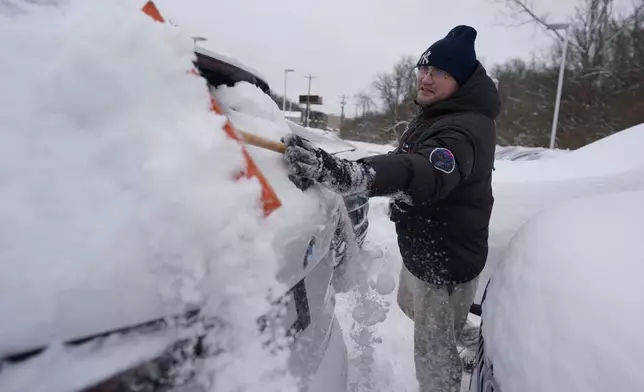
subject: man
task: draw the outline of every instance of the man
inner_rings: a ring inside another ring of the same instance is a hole
[[[364,193],[370,196],[391,196],[390,217],[394,221],[404,266],[401,272],[398,299],[400,307],[414,322],[414,345],[416,372],[421,392],[459,392],[462,373],[462,364],[457,351],[457,344],[477,287],[477,280],[487,258],[488,227],[493,203],[491,184],[495,147],[495,119],[499,112],[500,105],[495,85],[477,59],[474,46],[477,32],[470,26],[457,26],[423,53],[418,62],[418,90],[416,102],[420,107],[420,112],[409,124],[396,149],[388,154],[364,158],[354,162],[334,157],[296,136],[287,136],[285,157],[289,167],[291,180],[303,190],[317,182],[341,194]]]

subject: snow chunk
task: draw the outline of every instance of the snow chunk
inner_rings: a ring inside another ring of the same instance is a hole
[[[352,313],[353,319],[362,325],[367,326],[372,326],[385,320],[386,320],[387,309],[380,303],[368,298],[364,298],[355,308]]]
[[[218,87],[214,90],[218,101],[228,108],[234,111],[240,112],[258,119],[268,120],[272,123],[285,126],[286,121],[282,113],[270,96],[262,91],[256,86],[247,82],[239,82],[233,87],[223,85]]]
[[[383,271],[378,274],[375,281],[370,281],[370,286],[377,292],[381,295],[386,295],[390,294],[394,291],[396,284],[393,276],[387,271]]]
[[[641,371],[640,354],[644,348],[644,308],[642,304],[641,277],[644,273],[644,246],[641,240],[644,225],[643,190],[577,199],[550,209],[528,222],[512,240],[507,256],[494,273],[484,305],[484,330],[487,351],[493,361],[495,374],[503,391],[573,391],[644,390],[644,376]]]

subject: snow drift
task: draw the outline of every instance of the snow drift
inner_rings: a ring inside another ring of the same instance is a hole
[[[547,210],[527,223],[512,240],[507,256],[494,273],[484,305],[486,350],[493,362],[495,375],[503,391],[638,391],[644,389],[644,376],[641,371],[640,353],[644,350],[644,310],[641,278],[644,273],[644,246],[640,238],[644,230],[644,191],[636,191],[576,199]]]
[[[579,149],[546,159],[530,161],[495,161],[496,170],[493,174],[493,189],[495,200],[490,223],[489,254],[476,297],[477,304],[481,299],[487,278],[493,274],[495,266],[502,257],[509,242],[516,232],[531,218],[545,209],[570,200],[582,197],[634,190],[644,190],[644,155],[636,151],[644,142],[644,124],[622,131]]]
[[[493,188],[495,199],[490,230],[490,248],[504,248],[516,231],[529,219],[545,208],[573,198],[622,191],[644,189],[644,156],[637,151],[644,143],[644,124],[617,133],[574,151],[549,159],[533,161],[495,161],[496,170],[493,175]]]
[[[221,131],[224,118],[209,112],[209,94],[204,80],[189,73],[194,55],[191,38],[166,25],[158,24],[139,11],[143,3],[67,1],[43,5],[0,3],[0,46],[4,54],[0,67],[0,261],[0,356],[131,325],[198,307],[225,320],[230,327],[228,348],[235,354],[205,365],[217,390],[284,390],[288,387],[265,377],[281,363],[261,350],[255,319],[268,310],[268,291],[281,291],[275,280],[277,265],[268,230],[264,230],[259,199],[260,185],[254,180],[233,181],[233,177],[244,165],[239,146]],[[69,389],[64,380],[72,376],[62,374],[48,385],[48,391]],[[3,382],[11,378],[7,371],[0,375],[0,390],[11,390]],[[29,391],[28,387],[12,384],[16,390]]]

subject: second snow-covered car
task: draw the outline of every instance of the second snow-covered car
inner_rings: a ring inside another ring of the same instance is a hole
[[[644,123],[622,131],[579,149],[548,159],[522,162],[496,161],[495,202],[490,228],[490,254],[476,302],[482,303],[481,331],[478,352],[470,385],[470,392],[551,391],[603,391],[609,389],[634,391],[644,389],[644,380],[640,375],[637,354],[644,346],[640,331],[643,327],[637,314],[642,291],[638,282],[642,266],[643,248],[637,238],[642,230],[642,192],[644,188],[644,161],[640,150],[644,140]]]
[[[637,191],[612,193],[574,199],[543,211],[521,228],[509,246],[507,254],[491,278],[484,300],[479,350],[470,384],[470,392],[543,391],[570,391],[601,392],[609,390],[630,391],[644,390],[644,376],[641,371],[639,354],[644,347],[643,329],[641,276],[644,272],[644,247],[640,239],[644,226],[644,189]]]

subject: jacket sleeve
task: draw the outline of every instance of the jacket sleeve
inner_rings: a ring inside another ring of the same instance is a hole
[[[423,203],[440,200],[448,196],[453,189],[468,178],[473,170],[476,153],[475,145],[471,137],[464,132],[454,128],[449,128],[430,139],[423,141],[416,147],[414,152],[409,154],[394,154],[380,155],[364,158],[360,160],[372,168],[375,173],[369,187],[369,196],[384,196],[402,193],[410,197],[413,204]]]

